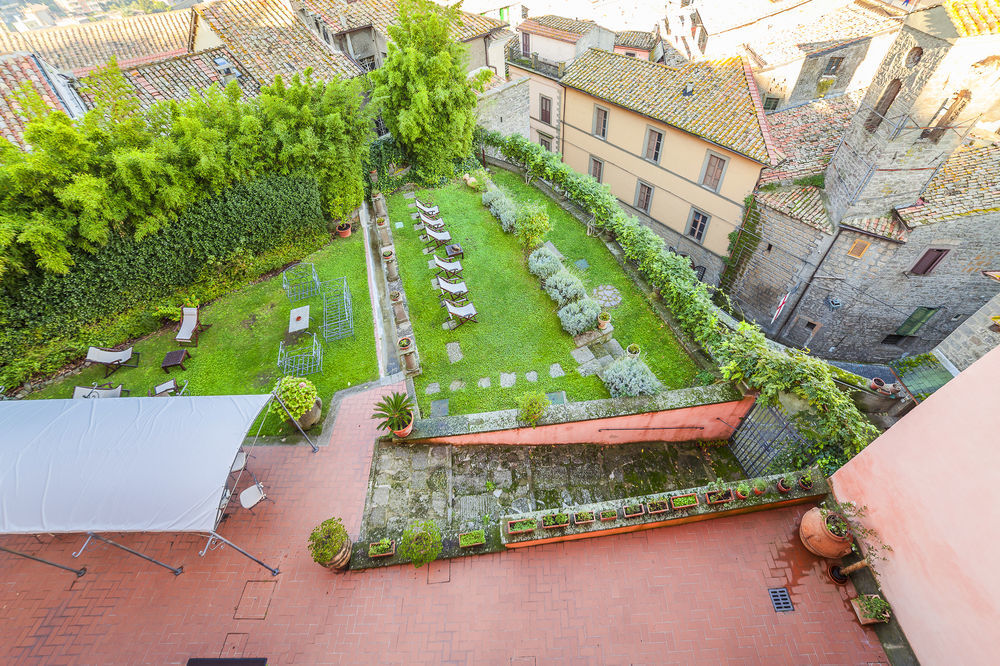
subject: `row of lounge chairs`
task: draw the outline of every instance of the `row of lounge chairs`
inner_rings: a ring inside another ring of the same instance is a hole
[[[441,306],[446,308],[449,315],[456,323],[455,328],[467,322],[478,322],[478,314],[473,304],[467,300],[469,291],[462,277],[462,266],[459,260],[447,261],[434,254],[432,258],[437,269],[436,276],[440,294]],[[444,221],[440,217],[440,212],[437,206],[423,203],[417,198],[416,203],[419,216],[429,240],[427,245],[435,248],[451,243],[451,236],[444,228]]]
[[[130,395],[129,389],[124,389],[122,385],[114,386],[110,383],[96,384],[88,387],[78,386],[74,387],[73,399],[87,399],[116,398]],[[172,395],[183,395],[188,385],[186,380],[183,386],[179,386],[174,378],[167,381],[154,387],[148,391],[148,397],[168,397]]]

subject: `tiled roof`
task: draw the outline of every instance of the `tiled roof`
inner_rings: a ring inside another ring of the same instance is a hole
[[[68,111],[60,101],[58,96],[48,81],[36,59],[30,54],[23,54],[0,56],[0,136],[21,147],[25,147],[22,137],[25,121],[20,114],[19,107],[13,100],[12,92],[16,91],[26,81],[42,98],[49,106],[57,110]]]
[[[8,32],[0,23],[0,52],[30,51],[37,54],[54,67],[80,75],[107,62],[113,56],[117,56],[119,67],[143,63],[187,52],[193,14],[190,9],[170,12],[138,15],[120,19],[108,20],[16,33]]]
[[[771,191],[759,191],[755,193],[755,198],[759,203],[800,221],[820,231],[827,233],[833,233],[833,227],[826,210],[820,189],[812,186],[790,186]]]
[[[352,31],[370,26],[383,35],[388,36],[388,26],[397,23],[399,12],[397,0],[358,0],[351,2],[344,0],[300,0],[301,4],[308,10],[319,17],[336,32]],[[466,12],[461,12],[459,23],[453,27],[452,36],[461,42],[484,36],[492,30],[497,30],[507,25],[504,21]]]
[[[630,48],[634,48],[651,51],[655,48],[658,38],[655,32],[630,30],[615,33],[615,46]]]
[[[668,66],[675,67],[680,67],[687,64],[688,60],[677,48],[667,41],[661,39],[661,43],[663,47],[663,63]]]
[[[811,17],[797,25],[770,31],[774,38],[770,41],[762,44],[755,43],[748,53],[758,67],[772,67],[793,61],[809,55],[847,44],[871,35],[899,29],[905,15],[891,11],[880,5],[876,6],[862,1],[857,1],[839,6],[819,18]]]
[[[923,202],[904,208],[897,209],[898,216],[910,227],[941,222],[966,216],[1000,212],[1000,181],[996,178],[1000,170],[1000,145],[994,144],[983,147],[961,147],[951,155],[926,188],[922,197]]]
[[[787,12],[793,8],[810,2],[810,0],[741,0],[725,2],[714,0],[698,2],[696,6],[702,23],[710,34],[717,34],[755,22],[775,14]]]
[[[529,18],[521,22],[518,27],[520,31],[571,43],[576,43],[582,35],[586,34],[597,26],[594,22],[577,20],[551,15],[542,16]]]
[[[764,169],[761,179],[762,184],[773,182],[791,180],[823,172],[857,109],[863,91],[791,107],[784,110],[768,114],[766,118],[777,148],[784,157],[777,165]]]
[[[947,12],[959,33],[964,36],[975,36],[991,34],[1000,34],[1000,0],[947,0],[944,4]]]
[[[143,108],[148,108],[155,102],[167,100],[181,100],[189,97],[191,88],[202,91],[216,83],[223,88],[222,77],[214,63],[215,58],[225,58],[242,76],[238,77],[237,81],[246,96],[255,97],[259,92],[260,84],[225,46],[211,49],[123,70],[126,79],[134,85]]]
[[[282,0],[218,0],[211,3],[196,6],[195,10],[212,28],[241,63],[246,66],[261,85],[270,84],[277,74],[287,78],[312,66],[316,78],[325,80],[354,77],[361,73],[361,69],[345,54],[332,50],[319,41],[299,20]]]
[[[641,59],[590,49],[570,66],[561,81],[563,85],[581,90],[595,96],[691,133],[765,164],[770,161],[765,135],[742,60],[735,58],[685,64],[677,69]],[[682,94],[687,84],[693,85],[693,94]]]
[[[846,227],[860,230],[881,237],[900,242],[905,242],[909,233],[910,229],[893,215],[889,214],[884,216],[847,219],[842,221],[841,225]]]

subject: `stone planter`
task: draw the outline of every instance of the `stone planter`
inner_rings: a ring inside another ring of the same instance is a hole
[[[882,617],[870,618],[865,616],[864,610],[861,606],[858,597],[850,600],[860,624],[865,625],[888,622],[890,615],[887,611]],[[867,596],[875,596],[873,595],[864,595]]]
[[[407,313],[403,302],[401,292],[390,292],[390,299],[392,303],[392,307],[396,324],[399,324],[407,320]]]
[[[384,196],[381,192],[376,195],[373,195],[373,202],[377,218],[378,217],[388,217],[386,202]]]
[[[633,358],[637,358],[641,351],[638,345],[633,343],[629,345],[626,349],[626,353],[628,357]]]
[[[347,537],[342,546],[329,562],[321,564],[327,568],[333,570],[341,571],[346,570],[350,562],[352,550],[352,541]]]
[[[407,373],[411,373],[417,371],[419,368],[415,351],[414,350],[403,352],[402,357],[403,355],[404,368]]]
[[[399,279],[399,276],[393,251],[385,251],[387,252],[383,252],[383,260],[387,279],[391,282]],[[388,252],[388,257],[385,253]]]
[[[380,218],[382,222],[376,222],[376,226],[380,247],[384,247],[391,244],[391,240],[389,234],[389,228],[388,221],[384,218]]]
[[[799,534],[800,539],[807,550],[820,557],[830,559],[838,559],[850,553],[852,549],[850,539],[833,534],[830,530],[820,508],[815,506],[803,515],[800,524]]]
[[[322,408],[322,401],[318,396],[313,407],[302,415],[297,421],[301,430],[307,430],[317,424],[320,419]]]

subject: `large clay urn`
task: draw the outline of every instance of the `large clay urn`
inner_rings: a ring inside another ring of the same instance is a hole
[[[306,430],[312,427],[319,422],[322,409],[322,403],[321,399],[317,397],[313,407],[298,418],[298,424],[302,430]]]
[[[802,518],[799,532],[802,543],[809,551],[818,556],[829,559],[838,559],[850,553],[852,549],[850,539],[838,536],[831,532],[819,507],[814,507],[805,513]]]
[[[334,570],[342,570],[346,569],[350,562],[352,551],[351,552],[352,542],[346,537],[341,547],[331,560],[321,565],[327,568]]]

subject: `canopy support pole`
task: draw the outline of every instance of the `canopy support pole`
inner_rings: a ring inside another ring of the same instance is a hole
[[[168,565],[138,551],[112,541],[94,533],[88,531],[88,539],[93,538],[137,556],[141,558],[165,568],[173,572],[175,576],[180,575],[183,571],[183,566],[175,568]]]
[[[77,569],[33,556],[0,546],[0,550],[14,555],[42,563],[68,571],[75,573],[77,577],[82,577],[87,571],[86,567],[84,567]]]
[[[288,409],[275,391],[272,395],[276,399],[283,409],[288,417],[295,425],[299,431],[306,439],[312,448],[314,454],[320,450],[301,427],[296,419],[292,417]]]
[[[209,538],[205,548],[198,554],[202,556],[207,552],[213,540],[217,540],[230,546],[248,558],[252,560],[271,572],[273,576],[277,576],[281,571],[277,568],[272,568],[262,561],[241,548],[235,544],[214,532],[209,534]]]

